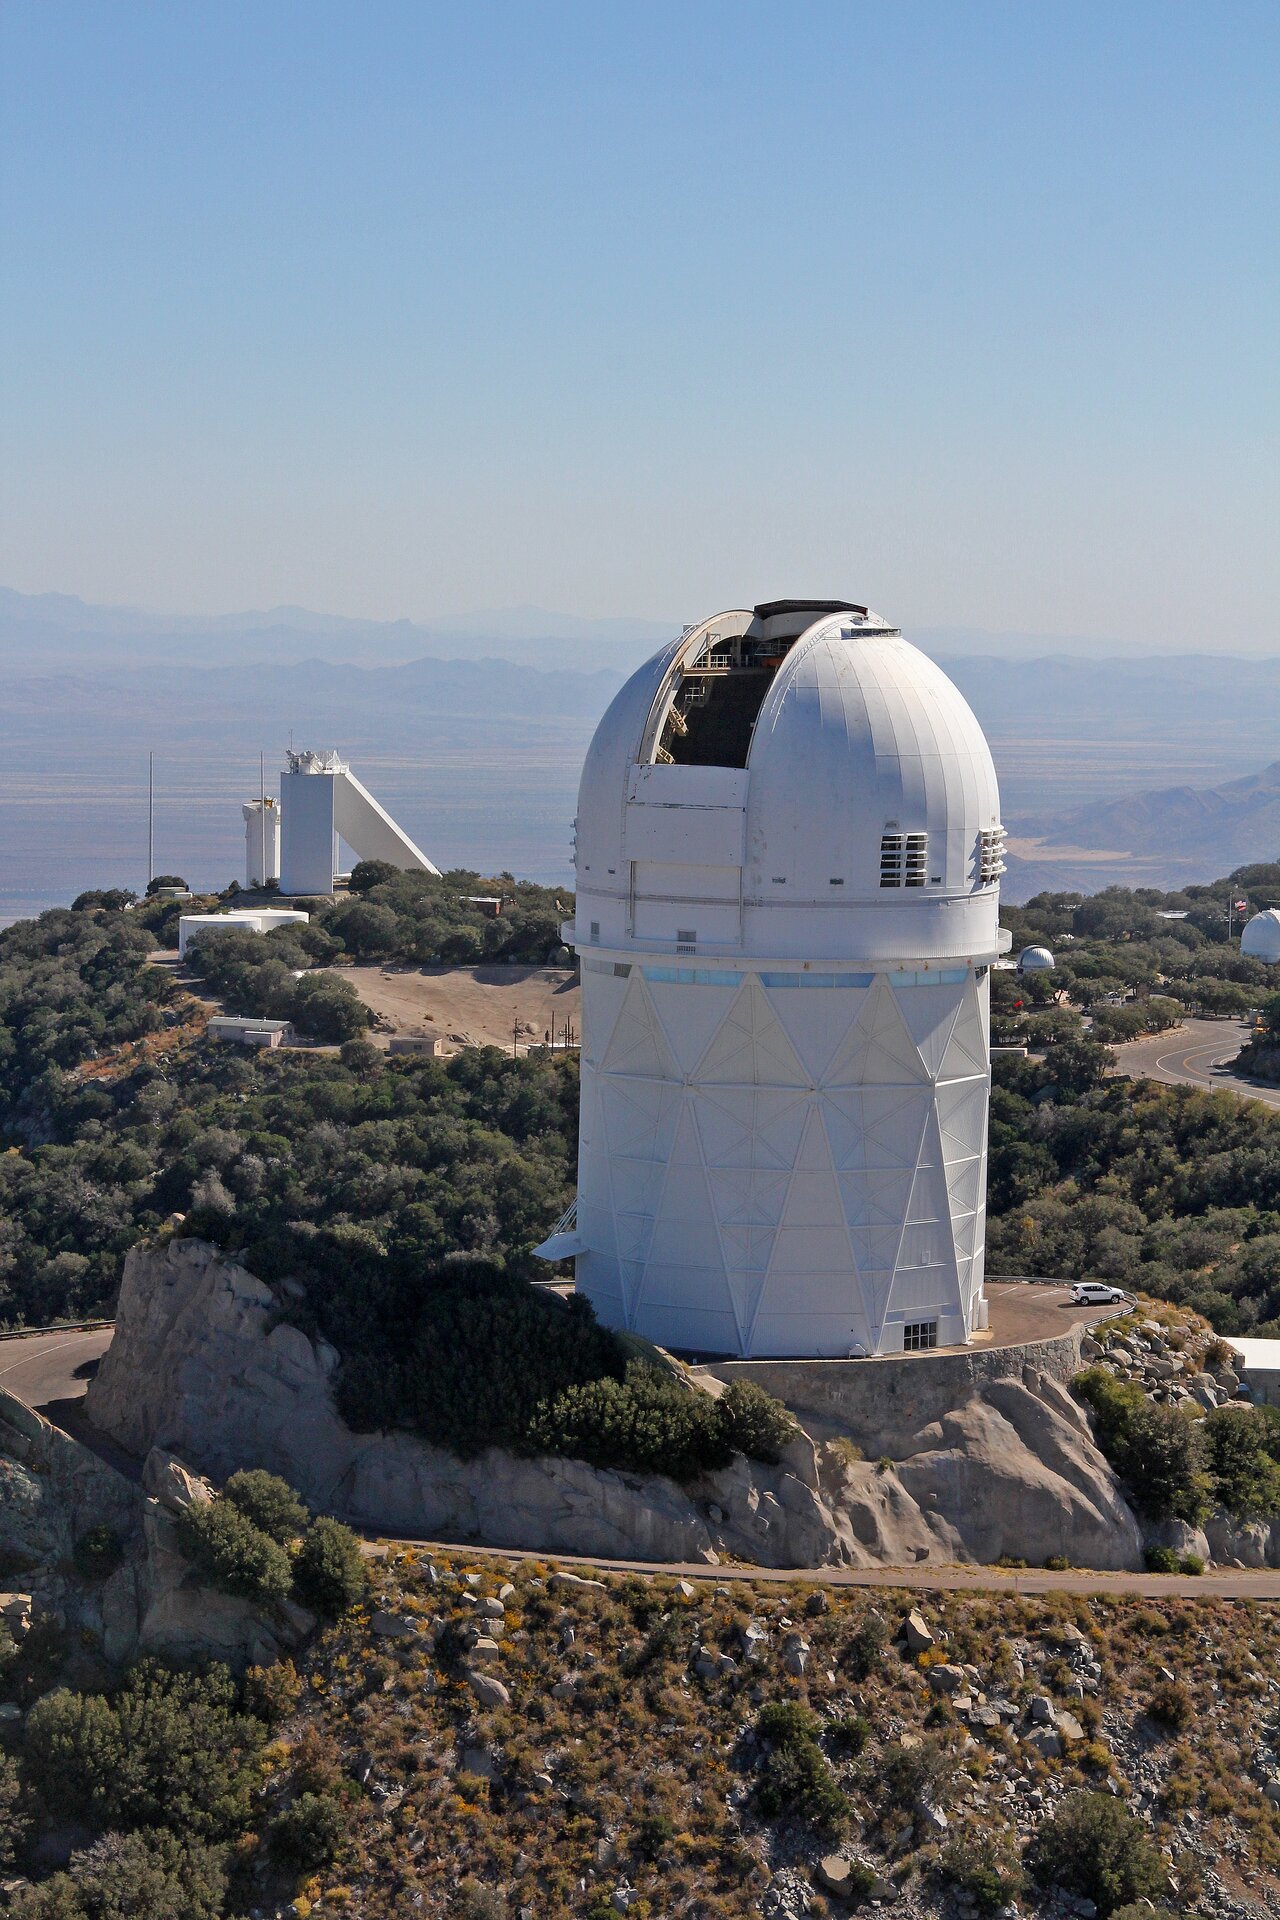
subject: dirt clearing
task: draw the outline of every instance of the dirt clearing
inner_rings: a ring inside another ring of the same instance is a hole
[[[441,1039],[447,1047],[495,1045],[511,1050],[514,1024],[519,1023],[518,1046],[522,1052],[553,1031],[557,1042],[562,1041],[567,1020],[575,1042],[581,1032],[581,995],[576,972],[568,968],[504,966],[453,968],[441,966],[405,967],[361,963],[332,970],[349,982],[379,1019],[369,1038],[382,1046],[394,1035],[424,1035]]]

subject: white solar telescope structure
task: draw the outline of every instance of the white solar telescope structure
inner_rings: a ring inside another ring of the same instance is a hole
[[[582,963],[582,1092],[577,1230],[558,1236],[554,1252],[576,1252],[576,1283],[603,1319],[679,1351],[747,1356],[847,1356],[965,1342],[986,1320],[983,1280],[989,1067],[989,967],[1002,950],[997,899],[1004,843],[992,756],[974,714],[940,669],[868,609],[843,602],[784,601],[716,615],[658,653],[622,687],[599,726],[583,769],[576,826],[577,902],[571,934]]]

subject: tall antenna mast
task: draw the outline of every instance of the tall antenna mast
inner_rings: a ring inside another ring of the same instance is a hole
[[[268,878],[266,854],[267,841],[265,803],[265,751],[260,749],[260,886],[266,888]]]
[[[147,884],[149,888],[154,875],[154,751],[148,754],[148,843]]]

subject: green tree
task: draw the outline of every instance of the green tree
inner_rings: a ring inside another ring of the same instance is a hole
[[[87,1849],[72,1855],[70,1869],[20,1895],[10,1910],[17,1920],[180,1920],[222,1920],[227,1883],[223,1851],[155,1828],[128,1833],[109,1832]]]
[[[1125,1905],[1147,1899],[1158,1900],[1167,1890],[1167,1868],[1143,1824],[1117,1799],[1102,1793],[1080,1791],[1069,1794],[1042,1822],[1026,1846],[1026,1862],[1032,1874],[1042,1885],[1056,1885],[1081,1898],[1092,1900],[1105,1920]]]
[[[85,1820],[98,1829],[160,1827],[215,1843],[247,1827],[257,1785],[256,1757],[265,1737],[264,1727],[236,1711],[236,1690],[226,1669],[216,1665],[203,1674],[175,1673],[150,1660],[136,1665],[115,1697],[56,1690],[39,1699],[26,1718],[24,1749],[29,1782],[52,1817]]]
[[[279,1545],[285,1546],[304,1532],[311,1516],[293,1488],[281,1478],[261,1469],[245,1469],[233,1474],[222,1489],[222,1496],[256,1527]]]
[[[191,1505],[178,1518],[178,1537],[183,1552],[211,1583],[229,1593],[264,1603],[287,1599],[293,1580],[288,1554],[229,1499],[220,1498],[208,1503]]]
[[[294,1562],[294,1576],[299,1599],[324,1618],[336,1618],[363,1597],[367,1584],[367,1575],[358,1539],[347,1527],[327,1516],[320,1516],[308,1529]]]

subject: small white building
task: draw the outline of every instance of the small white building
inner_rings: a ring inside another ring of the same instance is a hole
[[[179,958],[184,957],[190,942],[208,932],[239,930],[265,934],[282,925],[308,923],[310,915],[304,910],[276,908],[234,909],[223,912],[179,916]]]
[[[388,1045],[388,1053],[392,1055],[411,1055],[437,1058],[443,1057],[446,1051],[444,1040],[439,1036],[411,1035],[396,1035],[391,1038]]]
[[[294,1031],[289,1021],[268,1019],[254,1016],[234,1016],[218,1015],[210,1018],[207,1024],[208,1037],[215,1040],[257,1047],[276,1048],[293,1044],[295,1037]]]
[[[1250,1389],[1255,1403],[1280,1406],[1280,1339],[1268,1338],[1232,1338],[1227,1342],[1241,1360],[1240,1374],[1244,1382]]]

